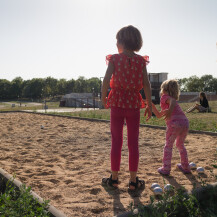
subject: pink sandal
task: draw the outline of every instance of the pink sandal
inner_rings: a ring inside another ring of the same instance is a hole
[[[189,169],[184,169],[180,163],[178,165],[177,163],[177,168],[185,174],[187,174],[191,173],[191,170]]]

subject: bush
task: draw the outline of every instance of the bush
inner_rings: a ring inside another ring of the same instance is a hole
[[[217,217],[217,185],[210,185],[205,182],[201,180],[203,188],[198,189],[194,188],[191,194],[187,194],[184,188],[178,189],[174,191],[173,197],[169,192],[164,194],[161,198],[156,198],[151,195],[151,203],[148,205],[138,207],[138,214],[132,216],[143,217],[200,217]],[[217,168],[216,161],[212,164],[213,168]],[[217,156],[217,151],[214,155]],[[158,202],[157,199],[161,199]],[[131,208],[132,210],[132,205]]]
[[[13,216],[14,217],[28,217],[33,217],[37,216],[46,217],[52,216],[51,215],[48,210],[48,206],[49,201],[45,201],[41,205],[30,193],[31,189],[29,186],[28,188],[24,185],[20,187],[20,189],[18,189],[18,188],[13,186],[11,181],[8,181],[6,184],[3,180],[1,183],[0,190],[0,216],[3,217],[9,217]]]

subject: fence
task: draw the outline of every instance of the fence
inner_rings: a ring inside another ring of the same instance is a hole
[[[60,101],[60,107],[65,107],[82,108],[101,108],[102,106],[102,105],[101,101],[97,98],[65,98]]]

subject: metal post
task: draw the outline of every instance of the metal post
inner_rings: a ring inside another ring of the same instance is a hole
[[[100,99],[101,101],[102,93],[102,89],[101,91],[102,87],[102,83],[101,79],[105,78],[104,77],[100,77]]]
[[[46,103],[46,97],[45,100],[45,114],[46,112],[46,108],[47,110]]]
[[[94,92],[94,88],[92,88],[93,92],[93,97],[92,95],[93,99],[93,107],[95,111],[95,99]]]

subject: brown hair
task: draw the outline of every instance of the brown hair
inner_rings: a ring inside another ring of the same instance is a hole
[[[206,99],[206,94],[204,92],[200,92],[200,96],[204,97],[202,98],[205,99]]]
[[[122,45],[125,49],[133,51],[139,51],[141,49],[143,42],[141,34],[139,30],[133,26],[131,25],[124,27],[119,30],[116,36],[117,42]]]
[[[164,90],[165,91],[169,94],[168,95],[176,99],[177,101],[179,98],[179,93],[180,95],[179,89],[179,85],[177,80],[168,80],[164,81],[161,85],[161,92],[162,94]]]

